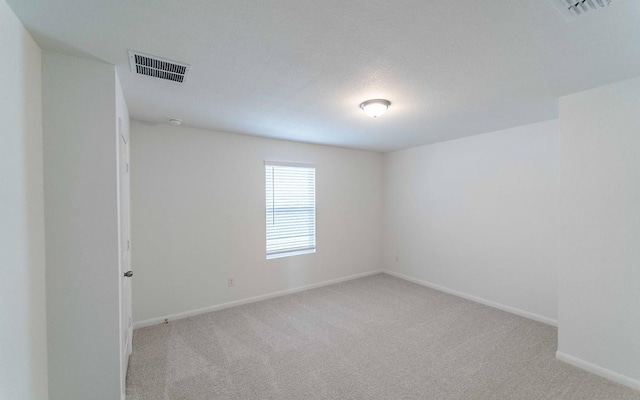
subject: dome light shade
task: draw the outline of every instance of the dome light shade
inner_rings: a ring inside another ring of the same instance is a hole
[[[371,99],[373,100],[368,100],[360,104],[360,107],[366,115],[373,118],[377,118],[385,113],[391,104],[388,100],[382,99]]]

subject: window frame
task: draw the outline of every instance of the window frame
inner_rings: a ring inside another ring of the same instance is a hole
[[[316,165],[307,163],[269,161],[265,160],[263,165],[264,193],[265,197],[264,210],[265,213],[263,221],[265,221],[265,255],[267,260],[300,255],[316,253],[317,247],[317,202],[316,189],[317,185],[316,176]],[[276,253],[269,253],[269,231],[267,219],[268,213],[268,196],[267,192],[268,188],[267,175],[266,177],[267,169],[269,166],[276,167],[288,167],[313,169],[313,248],[283,250]]]

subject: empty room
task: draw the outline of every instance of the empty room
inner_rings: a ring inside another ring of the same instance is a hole
[[[640,0],[343,1],[273,0],[0,0],[0,108],[4,122],[0,139],[0,400],[460,400],[640,400]]]

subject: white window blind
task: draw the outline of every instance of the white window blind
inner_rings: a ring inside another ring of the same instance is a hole
[[[315,200],[315,167],[293,164],[265,162],[266,202],[266,259],[315,252],[316,244],[316,236],[315,223],[316,219]]]

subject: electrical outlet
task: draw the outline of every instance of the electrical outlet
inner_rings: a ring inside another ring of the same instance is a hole
[[[228,278],[228,287],[234,287],[235,285],[235,278]]]

